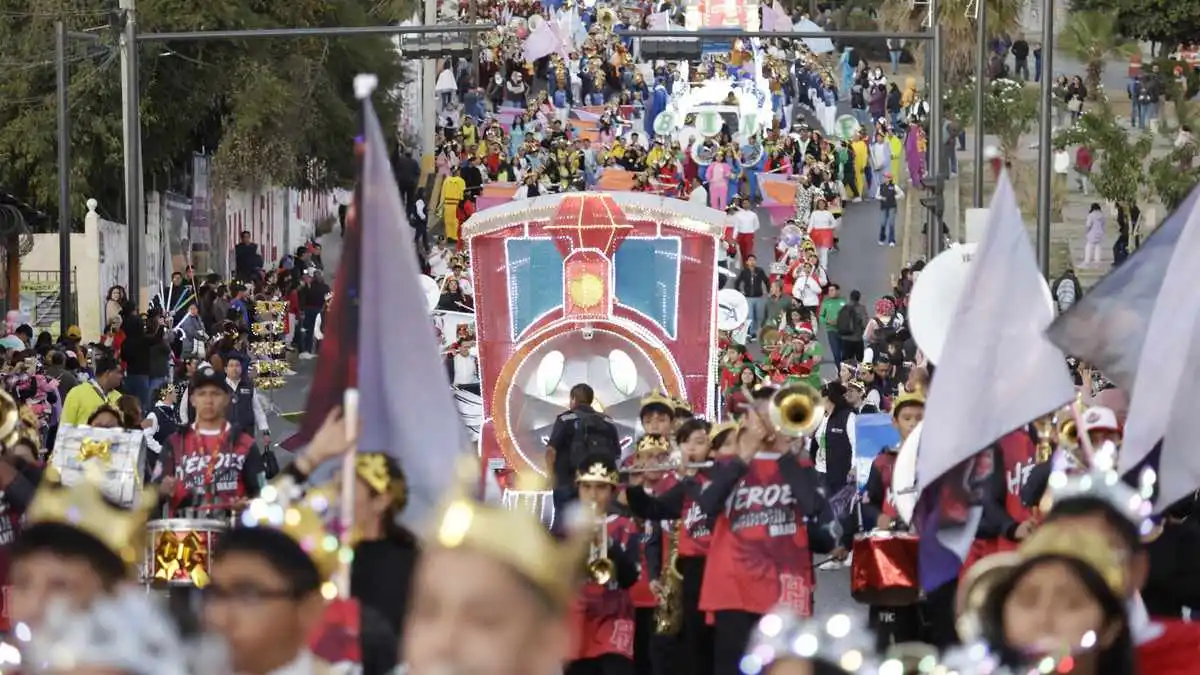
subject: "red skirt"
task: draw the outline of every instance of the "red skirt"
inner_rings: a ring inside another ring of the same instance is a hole
[[[809,235],[812,240],[814,245],[818,248],[832,248],[833,244],[835,229],[814,229],[810,231]]]

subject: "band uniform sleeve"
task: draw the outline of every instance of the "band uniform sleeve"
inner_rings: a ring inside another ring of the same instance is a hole
[[[886,492],[882,476],[873,462],[870,469],[866,485],[864,498],[861,503],[861,511],[864,529],[869,530],[874,529],[882,512],[882,507],[886,499]]]
[[[252,499],[257,498],[265,482],[265,466],[262,453],[256,443],[252,443],[246,455],[245,463],[243,465],[241,476],[246,497]]]
[[[805,516],[815,516],[827,508],[828,504],[823,487],[823,481],[810,460],[801,457],[793,453],[783,455],[777,460],[782,476],[791,489],[793,495],[799,504]]]
[[[630,511],[635,517],[650,520],[675,520],[681,517],[683,503],[687,484],[681,480],[661,495],[650,495],[640,486],[629,486],[626,491],[626,495]]]
[[[719,462],[711,469],[709,476],[711,481],[696,498],[696,502],[705,516],[714,517],[723,511],[727,499],[737,483],[748,470],[748,465],[738,457],[725,461]]]
[[[615,567],[615,577],[619,588],[626,589],[636,584],[640,576],[640,543],[638,533],[631,528],[622,541],[611,542],[608,550],[609,556]]]

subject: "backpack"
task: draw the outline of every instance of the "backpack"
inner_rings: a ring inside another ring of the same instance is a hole
[[[839,312],[836,322],[837,330],[840,337],[844,339],[861,340],[866,327],[865,319],[862,312],[856,310],[861,306],[851,304],[846,304]]]
[[[611,456],[615,459],[619,459],[619,448],[613,446],[611,438],[611,432],[607,418],[596,412],[584,410],[575,410],[574,431],[569,449],[569,455],[572,467],[577,467],[590,457],[600,454]]]

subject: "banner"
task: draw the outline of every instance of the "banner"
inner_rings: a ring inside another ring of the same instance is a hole
[[[163,231],[167,241],[172,271],[181,273],[191,263],[190,248],[190,226],[193,208],[192,200],[186,196],[166,191],[163,195],[162,208],[162,217]]]
[[[883,449],[889,447],[897,447],[900,443],[899,433],[894,426],[891,416],[887,413],[857,414],[855,428],[856,433],[855,456],[854,461],[859,488],[864,490],[874,459]]]
[[[124,225],[99,218],[97,231],[98,251],[98,291],[101,295],[101,308],[105,307],[109,291],[114,286],[125,287],[129,279],[128,244],[128,228]],[[105,316],[104,320],[106,325],[110,317]]]

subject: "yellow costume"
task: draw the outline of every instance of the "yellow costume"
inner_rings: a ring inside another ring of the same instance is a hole
[[[893,134],[889,134],[887,141],[889,146],[891,158],[891,173],[893,178],[898,185],[901,181],[900,176],[902,161],[904,154],[904,147],[903,143],[899,137]]]
[[[457,210],[465,195],[466,186],[464,180],[458,176],[451,176],[443,182],[441,197],[442,201],[443,219],[445,231],[445,237],[449,240],[458,241],[459,222]]]
[[[861,137],[852,142],[851,146],[853,154],[853,162],[855,189],[856,193],[859,197],[865,197],[864,193],[865,187],[865,170],[868,164],[869,158],[869,150],[866,142]]]

